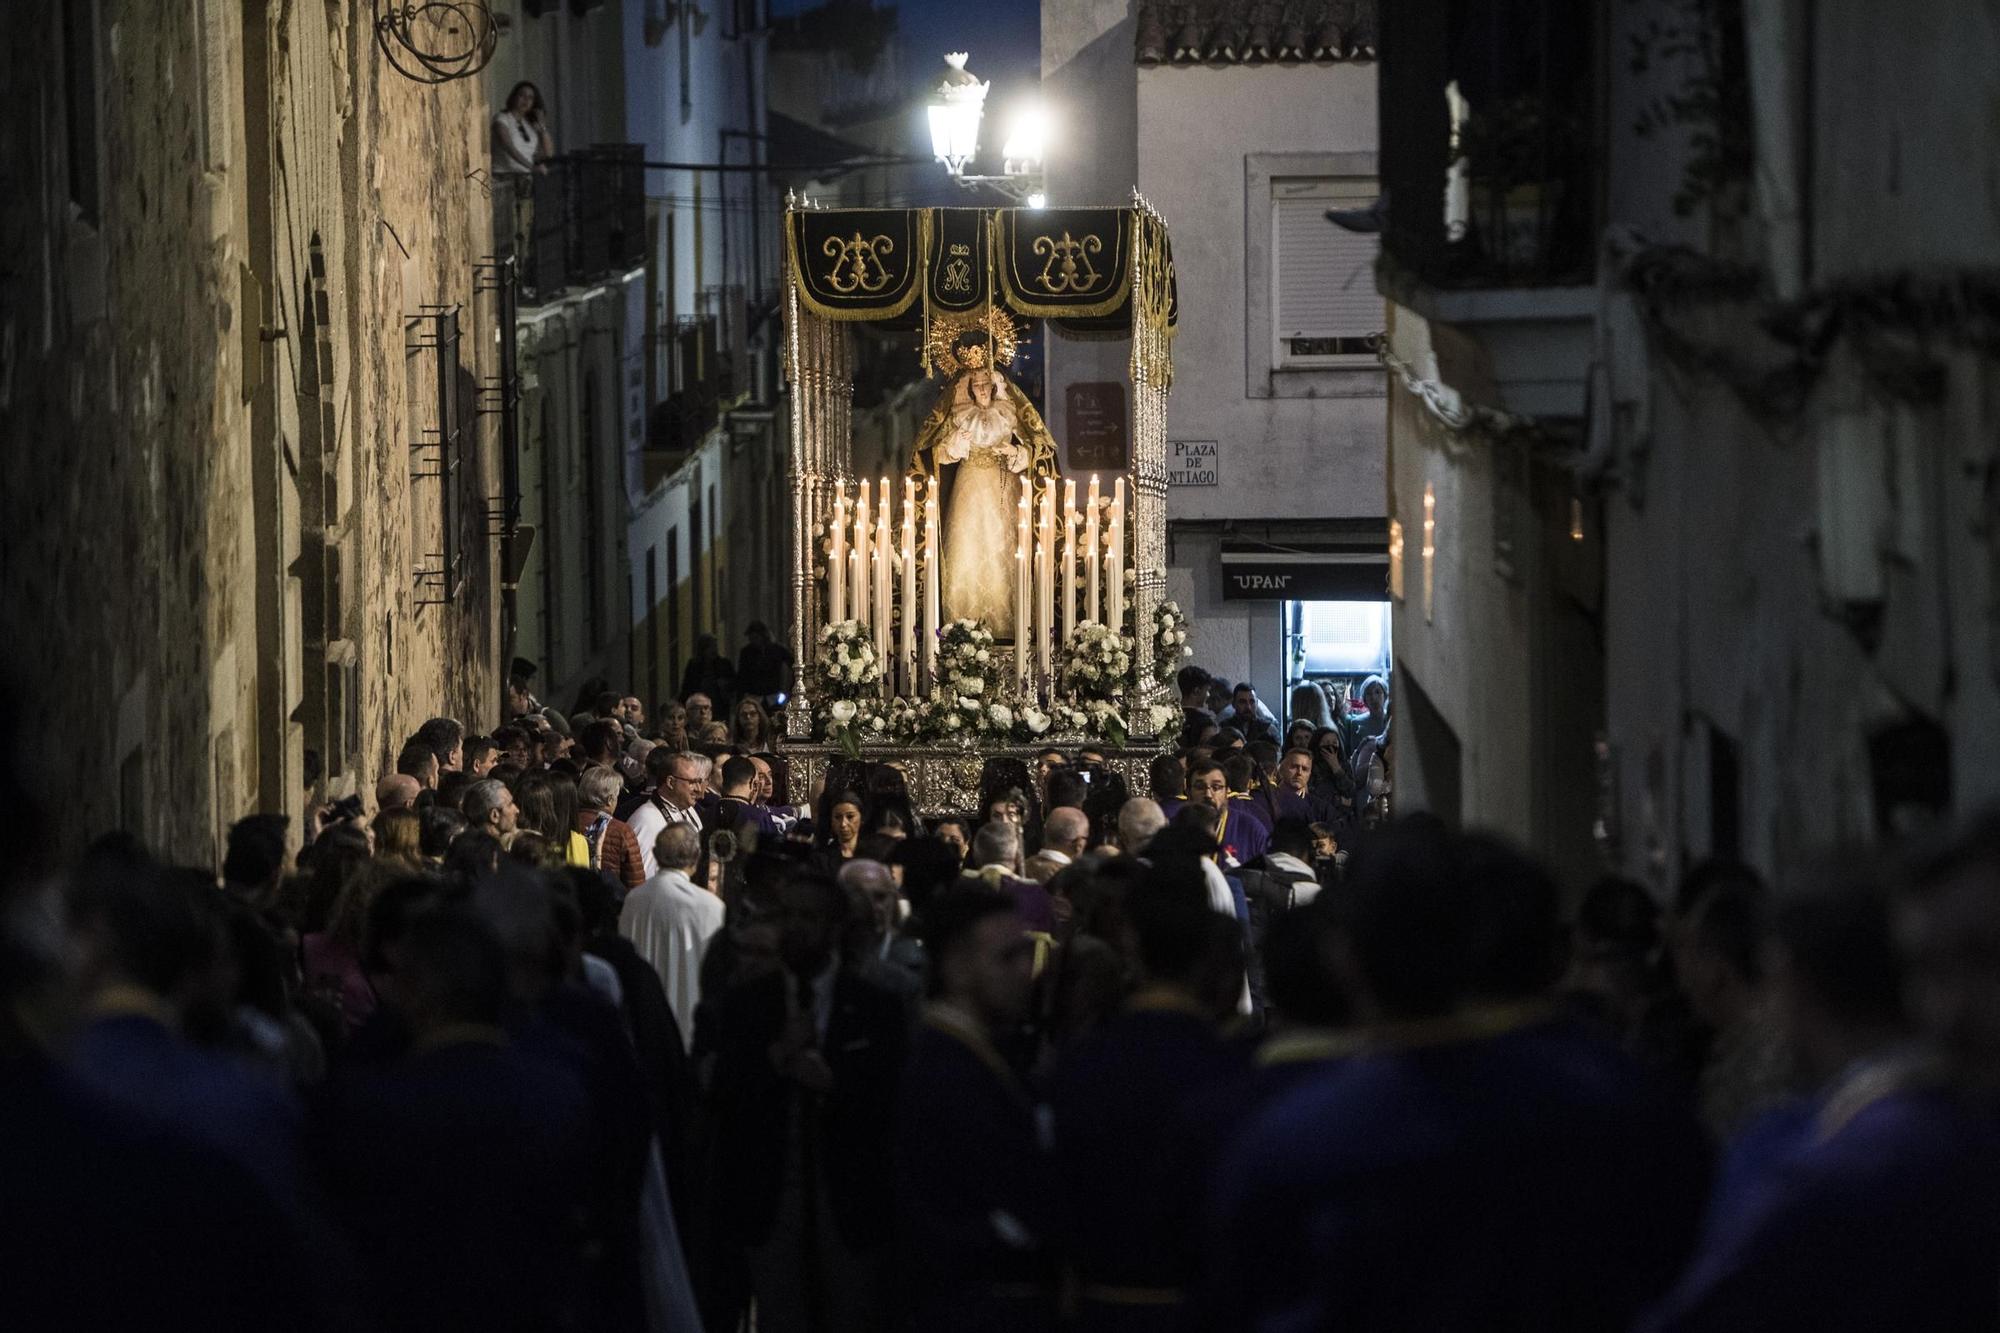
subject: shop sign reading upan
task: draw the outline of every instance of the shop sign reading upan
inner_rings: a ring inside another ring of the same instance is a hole
[[[1168,445],[1168,484],[1175,487],[1216,486],[1218,482],[1219,443],[1213,440],[1169,440]]]

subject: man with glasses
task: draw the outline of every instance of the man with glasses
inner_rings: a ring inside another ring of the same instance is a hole
[[[1219,811],[1219,822],[1215,838],[1220,850],[1221,863],[1225,869],[1232,869],[1254,860],[1264,853],[1268,832],[1260,822],[1231,803],[1227,773],[1223,765],[1210,760],[1192,765],[1188,775],[1187,799],[1189,804]]]
[[[659,872],[654,850],[659,833],[670,825],[685,825],[701,831],[705,825],[697,808],[705,790],[706,762],[703,756],[683,751],[673,754],[661,765],[657,750],[649,759],[649,767],[658,773],[658,785],[650,798],[634,812],[629,822],[642,851],[647,879]],[[696,883],[706,883],[705,876],[698,873],[694,877]]]

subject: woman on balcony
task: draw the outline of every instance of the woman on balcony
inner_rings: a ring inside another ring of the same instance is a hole
[[[524,256],[532,230],[533,176],[548,173],[547,161],[555,156],[555,148],[539,90],[533,82],[523,81],[513,87],[502,110],[492,120],[492,146],[496,242],[510,243],[513,254]]]
[[[523,178],[547,171],[546,160],[554,156],[555,149],[545,116],[543,99],[536,85],[526,80],[514,85],[503,109],[494,116],[492,124],[493,156],[493,173],[496,177]]]

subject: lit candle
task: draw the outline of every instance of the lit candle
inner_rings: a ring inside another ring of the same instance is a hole
[[[918,613],[915,549],[916,509],[914,478],[905,477],[905,483],[901,529],[901,628],[899,661],[901,690],[912,696],[916,695],[916,625]]]
[[[879,479],[875,534],[876,593],[874,634],[877,660],[886,686],[892,676],[889,659],[891,632],[894,565],[892,543],[893,515],[888,478]]]
[[[1017,522],[1016,576],[1015,582],[1013,635],[1015,647],[1017,681],[1025,694],[1029,679],[1028,645],[1030,641],[1031,605],[1030,563],[1032,551],[1032,532],[1031,510],[1032,479],[1024,475],[1020,480]]]
[[[1073,633],[1076,625],[1076,598],[1075,594],[1077,521],[1075,480],[1067,478],[1064,483],[1062,522],[1062,615],[1061,628],[1062,638],[1066,642]]]
[[[1052,638],[1054,611],[1053,589],[1056,486],[1052,479],[1042,487],[1038,545],[1038,612],[1035,624],[1038,666],[1042,680],[1047,681],[1051,676]]]
[[[1100,621],[1101,530],[1099,512],[1101,499],[1099,476],[1093,472],[1089,482],[1084,534],[1086,598],[1086,619],[1095,622]]]
[[[925,585],[923,635],[924,639],[924,677],[926,686],[935,687],[936,658],[940,613],[940,596],[941,568],[939,562],[937,481],[934,475],[929,479],[924,509],[924,540],[927,572]]]
[[[830,526],[830,545],[827,564],[827,622],[832,623],[845,619],[846,543],[847,502],[844,491],[844,480],[836,483],[836,501]]]
[[[1124,534],[1125,512],[1125,478],[1121,475],[1115,479],[1114,484],[1107,542],[1107,573],[1108,623],[1117,631],[1122,632],[1124,617]]]
[[[863,629],[868,626],[872,605],[870,597],[868,549],[869,523],[869,491],[864,482],[857,484],[857,494],[853,511],[853,538],[851,546],[850,585],[851,616]]]

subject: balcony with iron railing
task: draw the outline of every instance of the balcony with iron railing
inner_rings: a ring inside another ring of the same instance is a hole
[[[1596,6],[1585,0],[1403,0],[1381,8],[1380,174],[1387,202],[1378,283],[1385,296],[1436,324],[1451,325],[1480,345],[1479,386],[1495,407],[1525,415],[1572,418],[1580,414],[1596,296],[1593,284],[1597,240],[1602,224],[1602,123]]]
[[[681,467],[720,422],[722,412],[742,393],[743,354],[730,348],[729,330],[717,312],[678,317],[661,335],[668,341],[672,388],[649,412],[643,461],[645,487],[649,489]]]
[[[594,146],[545,161],[533,176],[500,178],[494,189],[496,244],[515,257],[521,305],[535,306],[642,265],[645,257],[646,206],[643,144],[611,144]]]

